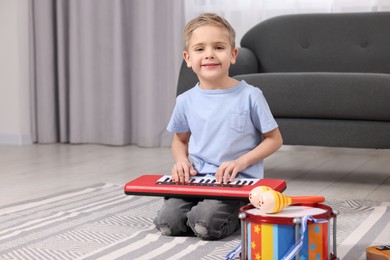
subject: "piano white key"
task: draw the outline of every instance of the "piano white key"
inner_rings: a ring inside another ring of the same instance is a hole
[[[215,181],[215,178],[211,177],[199,176],[192,176],[190,179],[190,183],[195,184],[218,184],[220,183]],[[240,178],[236,178],[234,181],[229,183],[229,184],[234,185],[254,185],[259,179]],[[162,183],[166,183],[173,182],[172,177],[169,175],[165,175],[156,181]]]

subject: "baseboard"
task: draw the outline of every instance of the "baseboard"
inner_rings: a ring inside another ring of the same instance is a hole
[[[0,145],[27,145],[32,144],[32,140],[31,135],[27,134],[17,135],[19,134],[0,134]]]

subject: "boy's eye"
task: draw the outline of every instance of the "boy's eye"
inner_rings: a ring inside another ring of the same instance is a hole
[[[203,51],[203,48],[196,48],[195,50],[196,52]]]
[[[224,46],[216,46],[216,49],[219,50],[223,50],[224,48]]]

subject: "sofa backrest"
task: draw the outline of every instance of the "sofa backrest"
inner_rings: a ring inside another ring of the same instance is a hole
[[[244,35],[241,41],[241,46],[254,52],[258,60],[259,72],[357,72],[390,73],[390,12],[374,12],[372,13],[312,14],[287,15],[275,17],[262,22],[255,26]]]

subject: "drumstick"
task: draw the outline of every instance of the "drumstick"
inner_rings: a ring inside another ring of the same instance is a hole
[[[325,198],[322,196],[287,196],[271,189],[267,189],[261,188],[257,189],[258,187],[251,191],[250,196],[250,202],[257,208],[261,210],[266,213],[278,213],[286,207],[290,205],[299,204],[303,203],[304,204],[313,204],[325,201]]]
[[[297,197],[289,196],[284,195],[278,192],[273,190],[270,190],[263,193],[263,204],[261,210],[265,212],[266,213],[278,213],[284,208],[290,205],[304,203],[312,204],[322,202],[326,199],[325,198],[321,196],[301,196]]]

